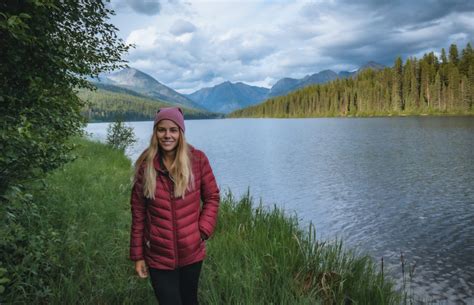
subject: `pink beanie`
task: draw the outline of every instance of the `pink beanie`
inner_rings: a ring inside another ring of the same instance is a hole
[[[184,119],[182,110],[178,107],[170,107],[168,108],[162,108],[156,113],[154,121],[154,127],[160,121],[165,119],[170,120],[177,124],[181,129],[184,134],[185,128]]]

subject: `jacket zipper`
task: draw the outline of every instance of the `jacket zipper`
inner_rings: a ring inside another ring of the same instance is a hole
[[[168,182],[172,182],[169,184],[170,188],[170,199],[172,214],[173,220],[172,218],[173,228],[174,243],[175,259],[175,270],[179,265],[178,260],[177,237],[176,218],[175,206],[174,195],[174,185],[171,178],[168,172]]]

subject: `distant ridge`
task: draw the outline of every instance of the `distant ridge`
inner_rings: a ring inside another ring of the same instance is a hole
[[[372,61],[369,61],[369,62],[360,67],[357,72],[360,72],[367,69],[371,69],[376,70],[376,71],[381,70],[385,68],[385,66],[376,62]]]
[[[191,94],[187,95],[187,97],[206,109],[213,112],[225,113],[229,113],[235,110],[247,107],[255,104],[265,99],[269,90],[267,88],[252,86],[240,82],[234,83],[227,81],[213,87],[205,88],[199,90]]]
[[[162,84],[148,74],[134,68],[126,68],[110,74],[101,75],[98,82],[107,85],[112,85],[134,91],[148,97],[154,98],[174,104],[181,105],[190,108],[199,110],[203,110],[205,109],[183,95],[168,87]]]
[[[285,95],[295,90],[311,85],[316,84],[320,84],[329,82],[339,78],[347,78],[356,75],[360,72],[367,69],[381,70],[386,67],[384,65],[371,61],[362,66],[356,71],[352,72],[346,71],[341,71],[337,73],[331,70],[324,70],[314,74],[306,76],[300,79],[288,78],[283,78],[278,81],[271,87],[267,97],[268,98]]]
[[[288,78],[283,78],[278,81],[269,89],[261,87],[251,86],[240,82],[234,83],[227,81],[215,86],[201,89],[186,96],[209,111],[217,112],[226,114],[236,110],[248,107],[259,103],[269,98],[285,95],[295,90],[314,84],[323,84],[341,78],[346,78],[351,77],[366,69],[373,69],[377,70],[385,68],[384,66],[373,61],[371,61],[362,66],[357,70],[352,72],[344,71],[337,73],[331,70],[324,70],[304,77],[300,79]]]
[[[83,88],[78,90],[78,97],[87,102],[82,111],[83,116],[90,122],[109,122],[114,121],[120,118],[127,121],[148,121],[153,120],[157,110],[162,107],[169,107],[175,105],[158,99],[149,97],[128,89],[108,84],[98,83],[94,83],[98,90],[88,90]],[[206,111],[189,108],[185,106],[180,106],[183,110],[185,119],[198,119],[217,118],[217,114]]]
[[[123,87],[117,86],[111,84],[96,82],[93,84],[99,89],[101,89],[117,93],[122,93],[138,97],[146,98],[149,99],[149,97],[145,95],[129,89],[127,89]]]
[[[268,98],[283,95],[295,90],[309,85],[329,82],[338,78],[338,74],[331,70],[323,70],[323,71],[310,75],[308,75],[301,79],[284,78],[280,80],[271,88],[267,97]]]
[[[276,82],[270,89],[262,87],[248,85],[241,82],[234,83],[227,81],[212,87],[204,88],[190,94],[181,94],[170,88],[162,84],[151,76],[135,68],[126,68],[116,72],[100,75],[99,79],[91,79],[98,87],[109,91],[126,94],[134,96],[153,99],[184,107],[201,111],[207,111],[225,114],[260,103],[269,98],[286,95],[291,92],[301,88],[315,84],[323,84],[338,79],[351,77],[366,69],[381,70],[384,66],[373,61],[370,61],[362,66],[356,71],[351,72],[347,71],[342,71],[338,73],[331,70],[324,70],[304,77],[300,79],[290,78],[283,78]]]

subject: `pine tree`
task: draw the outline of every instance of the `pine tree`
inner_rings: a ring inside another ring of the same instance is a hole
[[[441,63],[443,64],[447,64],[448,62],[445,49],[443,47],[441,50]]]
[[[393,110],[398,111],[403,111],[404,109],[403,94],[403,89],[402,91],[403,85],[403,63],[401,57],[398,57],[395,62],[393,69],[392,95],[392,104]]]
[[[470,111],[474,110],[474,65],[471,64],[468,71],[468,75],[467,80],[468,80],[467,84],[468,106],[468,110]]]
[[[418,111],[419,109],[419,96],[420,98],[419,90],[420,78],[419,80],[420,73],[419,64],[416,58],[415,57],[412,61],[411,71],[410,76],[410,98],[412,102],[412,110],[414,110]]]
[[[458,110],[461,102],[460,91],[460,77],[458,68],[452,63],[449,64],[448,75],[448,110],[451,111]]]
[[[449,62],[456,66],[458,66],[459,62],[459,56],[457,47],[455,44],[451,44],[450,48],[449,49]]]
[[[433,106],[437,109],[439,110],[443,108],[441,108],[442,90],[441,78],[440,77],[439,70],[436,74],[435,79],[433,86]]]
[[[462,50],[462,54],[459,66],[460,73],[467,76],[468,75],[469,67],[474,64],[474,51],[470,43],[466,44],[466,48]]]

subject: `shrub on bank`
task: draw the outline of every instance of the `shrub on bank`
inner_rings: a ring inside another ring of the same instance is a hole
[[[1,296],[0,303],[69,304],[156,304],[150,284],[135,276],[132,263],[127,259],[131,215],[129,204],[131,168],[130,161],[120,152],[98,143],[77,139],[77,160],[47,176],[44,187],[36,186],[31,196],[11,196],[9,205],[2,207],[2,231],[1,258],[8,280],[6,290]],[[199,295],[202,304],[397,304],[400,300],[391,283],[380,274],[370,258],[342,250],[341,242],[327,243],[315,240],[314,227],[307,232],[302,231],[294,217],[288,217],[279,208],[268,209],[261,205],[255,207],[249,194],[238,200],[229,193],[222,198],[216,234],[208,242],[208,257],[203,266]]]

